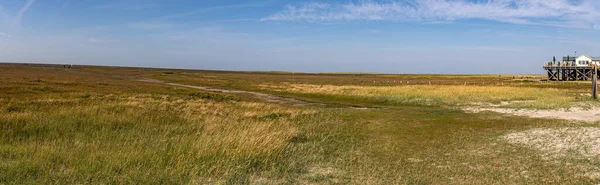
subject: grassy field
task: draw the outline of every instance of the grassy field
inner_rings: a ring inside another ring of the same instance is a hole
[[[547,135],[597,133],[599,123],[514,116],[492,112],[466,113],[461,107],[495,107],[529,109],[557,109],[584,105],[597,106],[598,102],[590,100],[588,83],[568,83],[540,82],[541,76],[493,75],[428,75],[320,74],[196,71],[156,69],[78,67],[71,69],[43,66],[0,65],[0,184],[276,184],[584,184],[600,183],[600,154],[594,144],[600,144],[597,136],[565,140]],[[166,84],[172,83],[232,90],[238,92],[208,91]],[[263,93],[288,98],[265,103]],[[571,140],[580,144],[573,148]]]

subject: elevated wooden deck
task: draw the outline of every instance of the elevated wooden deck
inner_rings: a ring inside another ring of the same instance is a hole
[[[548,70],[549,69],[593,69],[593,67],[591,66],[544,66],[544,69]]]
[[[598,67],[591,64],[587,66],[580,66],[558,65],[545,65],[543,68],[547,71],[548,75],[548,80],[557,81],[588,81],[593,79],[594,69],[598,70]]]

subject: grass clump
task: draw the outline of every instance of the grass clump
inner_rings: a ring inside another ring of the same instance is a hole
[[[287,117],[290,117],[290,114],[282,113],[272,113],[268,114],[262,117],[262,119],[271,120],[283,119]]]
[[[15,106],[9,106],[6,108],[6,112],[10,113],[19,112],[23,112],[24,110],[24,108],[23,107]]]
[[[229,101],[239,101],[240,99],[233,96],[221,94],[214,93],[208,92],[194,92],[192,93],[191,93],[187,96],[191,99],[201,99],[217,101],[222,101],[220,102]]]

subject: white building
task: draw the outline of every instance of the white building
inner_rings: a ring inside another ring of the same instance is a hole
[[[573,66],[589,66],[590,63],[598,65],[600,65],[600,57],[591,57],[587,55],[584,54],[577,57],[563,57],[563,61],[571,63],[574,62]]]

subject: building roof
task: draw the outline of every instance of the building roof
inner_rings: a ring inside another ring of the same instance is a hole
[[[563,61],[576,61],[574,60],[578,57],[568,56],[570,57],[565,56],[564,58],[563,56]]]

